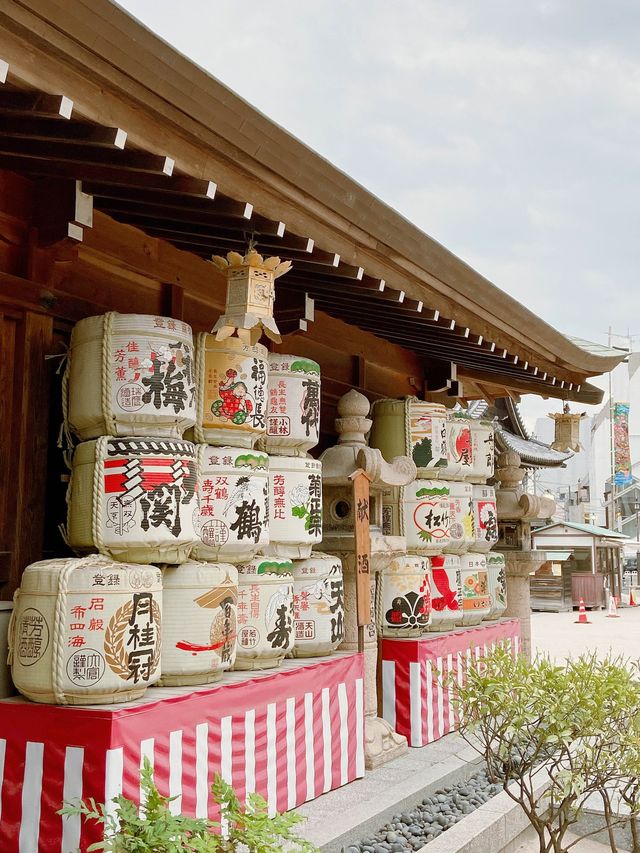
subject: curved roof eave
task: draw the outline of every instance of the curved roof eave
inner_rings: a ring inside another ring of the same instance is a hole
[[[65,4],[57,6],[41,0],[7,0],[0,15],[0,22],[47,49],[52,62],[62,57],[91,85],[103,86],[99,101],[81,104],[89,113],[98,111],[113,92],[162,124],[162,138],[147,141],[165,148],[169,142],[175,147],[176,163],[205,170],[214,167],[219,173],[219,185],[223,190],[226,183],[247,187],[266,215],[288,215],[294,228],[317,233],[319,245],[327,241],[329,250],[341,252],[345,261],[359,264],[372,274],[395,281],[411,295],[502,346],[536,357],[579,380],[611,370],[624,356],[598,355],[579,347],[372,194],[268,118],[108,0],[78,0],[71,15]],[[30,66],[30,74],[47,73],[36,53],[19,59]]]

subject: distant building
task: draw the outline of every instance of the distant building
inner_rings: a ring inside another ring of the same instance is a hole
[[[580,437],[583,450],[569,460],[563,470],[545,470],[536,477],[536,488],[551,491],[559,505],[564,505],[566,520],[616,529],[637,541],[640,525],[640,352],[630,352],[627,358],[612,371],[610,386],[611,396],[596,413],[584,419],[581,424]],[[612,471],[614,460],[612,445],[611,403],[625,403],[629,405],[628,422],[630,461],[629,480],[625,483],[616,483],[612,494]],[[535,434],[540,441],[549,442],[553,441],[554,425],[550,419],[540,418],[536,421]]]

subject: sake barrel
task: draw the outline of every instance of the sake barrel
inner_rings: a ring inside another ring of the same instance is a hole
[[[119,560],[140,563],[159,562],[177,564],[185,561],[196,541],[193,520],[198,504],[197,493],[196,447],[188,441],[167,439],[102,437],[96,441],[83,442],[75,450],[68,496],[68,544],[78,552],[98,551]]]
[[[269,543],[268,502],[268,457],[264,452],[228,447],[219,448],[201,443],[197,448],[199,505],[194,515],[194,526],[198,541],[192,553],[196,559],[214,561],[243,562],[249,560]]]
[[[455,466],[457,479],[462,479],[471,476],[473,472],[473,449],[471,425],[472,419],[461,411],[448,415],[447,442],[448,458],[451,465]]]
[[[196,352],[197,374],[197,418],[194,432],[197,441],[214,445],[252,448],[257,440],[265,431],[266,399],[268,375],[267,348],[259,344],[252,345],[243,343],[239,338],[231,337],[218,342],[213,334],[202,333],[197,337]]]
[[[402,489],[403,501],[404,533],[408,551],[423,554],[439,553],[450,542],[450,487],[448,481],[417,480]]]
[[[162,611],[162,587],[160,570],[154,566],[117,563],[98,555],[77,559],[60,558],[33,563],[25,569],[17,596],[10,634],[12,676],[17,689],[29,699],[40,703],[78,705],[123,702],[138,698],[160,677]]]
[[[474,532],[475,540],[472,550],[480,552],[487,552],[498,542],[498,523],[495,491],[492,486],[480,485],[473,485]]]
[[[294,645],[293,624],[293,582],[291,561],[265,557],[256,557],[246,563],[238,565],[238,627],[237,650],[234,670],[260,670],[278,667],[287,653],[291,651]]]
[[[475,542],[473,508],[473,487],[469,482],[449,481],[450,495],[450,508],[451,516],[449,542],[443,546],[443,552],[463,554],[473,546]]]
[[[379,449],[388,462],[398,456],[408,455],[412,458],[418,469],[417,478],[435,478],[456,476],[458,469],[449,458],[447,442],[448,426],[446,409],[443,405],[421,401],[416,398],[410,397],[401,400],[386,399],[374,402],[372,409],[373,424],[370,435],[370,446]]]
[[[461,573],[462,605],[462,626],[478,625],[491,612],[491,598],[488,580],[486,554],[474,552],[468,552],[460,557]]]
[[[472,449],[472,469],[469,475],[469,479],[477,483],[483,483],[494,474],[495,460],[495,444],[493,424],[487,421],[472,420],[470,421]]]
[[[181,438],[184,431],[195,423],[196,414],[193,339],[191,327],[181,321],[159,316],[109,313],[80,320],[73,329],[64,384],[68,399],[66,417],[70,429],[83,441],[105,435]]]
[[[492,551],[486,555],[489,590],[491,598],[491,610],[486,619],[493,620],[500,618],[505,612],[507,606],[506,561],[503,553]]]
[[[450,554],[441,554],[430,556],[431,604],[431,617],[428,630],[442,632],[461,626],[463,617],[460,557]]]
[[[379,634],[384,637],[418,637],[428,629],[431,611],[431,590],[429,572],[429,559],[419,555],[403,554],[394,558],[388,566],[378,574],[376,590],[376,621]]]
[[[320,408],[320,367],[317,362],[300,356],[271,353],[268,357],[269,372],[266,423],[266,436],[260,439],[260,445],[270,454],[297,456],[305,456],[306,452],[317,445],[319,438]]]
[[[269,464],[269,529],[270,541],[264,552],[281,558],[298,559],[306,559],[311,556],[312,547],[322,541],[322,462],[309,458],[271,456]]]
[[[344,590],[342,564],[339,558],[319,552],[313,552],[309,559],[293,561],[293,579],[294,657],[309,657],[330,655],[344,639]]]
[[[179,566],[163,567],[163,594],[164,614],[160,685],[195,685],[211,683],[220,679],[224,671],[230,668],[235,662],[237,625],[238,571],[232,564],[189,561]]]

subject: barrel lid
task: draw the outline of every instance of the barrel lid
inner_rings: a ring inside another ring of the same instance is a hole
[[[265,476],[269,466],[269,456],[264,452],[229,446],[217,447],[206,444],[199,444],[198,449],[199,464],[202,471],[211,468],[222,468],[226,470],[233,469],[246,474],[252,472]]]
[[[244,563],[237,565],[238,575],[279,575],[290,580],[293,567],[293,563],[289,560],[279,560],[274,558],[262,556],[258,556]]]
[[[228,351],[244,353],[248,356],[254,356],[266,360],[269,354],[266,346],[258,343],[254,344],[246,344],[237,337],[228,337],[221,341],[217,340],[215,335],[207,332],[200,332],[197,338],[198,347],[204,347],[207,352],[218,351],[222,353]]]
[[[288,354],[274,353],[270,353],[268,357],[269,367],[270,371],[295,374],[302,376],[311,374],[319,377],[321,372],[319,364],[312,359],[305,357]]]

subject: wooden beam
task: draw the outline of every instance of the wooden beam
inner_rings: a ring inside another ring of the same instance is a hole
[[[455,363],[451,361],[435,358],[427,358],[425,361],[425,371],[424,375],[425,387],[425,393],[445,393],[449,396],[457,397],[461,395],[461,387],[457,377],[457,367]]]
[[[274,315],[279,329],[282,334],[288,334],[299,331],[306,332],[315,317],[314,301],[305,293],[292,294],[279,291],[276,286],[276,294]]]
[[[352,280],[362,280],[364,273],[363,267],[358,267],[339,261],[338,266],[330,265],[330,276]],[[312,275],[318,275],[322,276],[327,274],[327,269],[329,265],[310,263],[297,264],[297,271],[300,273],[306,273]]]
[[[78,169],[77,178],[82,180],[82,167],[89,166],[115,167],[123,172],[138,172],[169,176],[173,173],[174,160],[169,157],[132,149],[123,150],[106,148],[87,142],[77,141],[69,142],[51,141],[41,141],[37,139],[14,139],[0,134],[0,153],[4,155],[17,155],[25,161],[44,161],[55,166],[57,162],[75,165]]]
[[[358,281],[354,279],[337,278],[333,282],[328,275],[321,281],[305,275],[299,275],[299,267],[297,263],[292,270],[282,282],[282,286],[291,289],[300,289],[305,290],[320,301],[323,297],[327,305],[336,305],[343,302],[363,307],[371,301],[379,304],[390,303],[401,304],[404,299],[404,293],[387,287],[380,291],[375,284],[367,281]]]
[[[126,132],[120,128],[103,126],[74,120],[62,122],[59,118],[25,115],[4,115],[0,109],[0,134],[8,138],[17,139],[50,141],[68,144],[81,142],[99,146],[114,147],[120,149],[124,148],[127,136]]]
[[[112,199],[117,203],[127,204],[133,202],[139,207],[146,205],[154,209],[165,206],[178,209],[186,208],[198,204],[202,204],[202,210],[214,213],[211,203],[217,195],[217,185],[211,180],[199,179],[173,172],[170,180],[166,181],[160,186],[148,186],[103,182],[87,180],[83,182],[85,190],[97,199]],[[246,211],[246,203],[238,207],[244,217]]]
[[[85,182],[87,179],[121,185],[157,189],[166,189],[171,178],[163,174],[153,174],[148,172],[122,169],[115,166],[84,163],[80,165],[74,161],[65,162],[61,160],[33,159],[18,155],[4,154],[0,153],[0,169],[5,169],[32,177],[39,176],[64,177]]]
[[[70,119],[73,111],[73,100],[63,95],[54,95],[43,92],[31,90],[1,89],[0,94],[0,113],[14,115],[53,117],[59,119]]]
[[[91,228],[93,223],[92,197],[82,192],[80,182],[60,179],[46,179],[34,183],[33,224],[37,230],[38,241],[40,245],[48,245],[67,238],[81,242],[84,235],[84,228]]]
[[[236,228],[223,228],[218,224],[221,220],[188,214],[183,217],[177,212],[170,216],[155,217],[150,213],[141,214],[128,212],[121,212],[110,205],[101,209],[117,220],[137,227],[145,232],[180,245],[199,254],[224,254],[231,250],[239,251],[245,248],[253,235],[257,250],[263,254],[279,254],[282,258],[303,259],[319,257],[323,261],[329,254],[314,250],[306,252],[307,241],[302,241],[305,250],[295,247],[296,240],[295,235],[285,234],[281,241],[272,235],[258,235],[251,228],[251,220],[244,224],[237,223]],[[197,223],[193,222],[194,217],[201,220]]]

